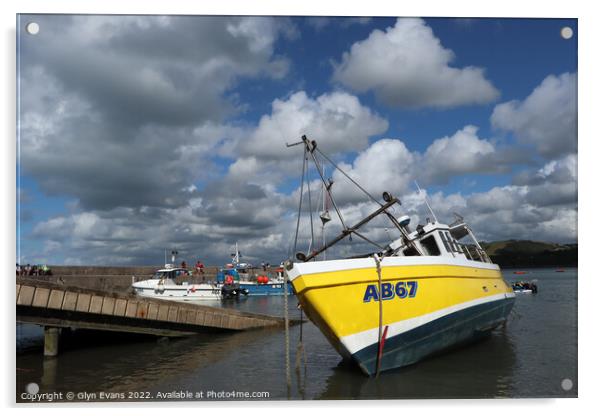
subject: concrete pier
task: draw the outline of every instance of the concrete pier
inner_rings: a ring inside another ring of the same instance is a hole
[[[43,326],[45,342],[44,356],[56,356],[59,351],[60,328],[76,328],[106,331],[139,333],[170,337],[180,337],[206,332],[242,331],[259,328],[284,326],[283,318],[237,311],[233,309],[214,307],[188,303],[163,300],[64,286],[49,282],[23,278],[17,278],[16,291],[16,314],[17,322],[37,324]]]
[[[46,326],[48,327],[44,327],[44,356],[53,357],[58,355],[60,334],[61,329],[57,327]]]

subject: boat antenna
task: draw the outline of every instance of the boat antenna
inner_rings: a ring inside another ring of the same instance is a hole
[[[438,220],[428,201],[428,197],[425,191],[425,196],[424,201],[429,211],[433,217],[436,223]],[[419,185],[417,181],[414,181],[415,184],[419,193],[421,193],[422,190]]]

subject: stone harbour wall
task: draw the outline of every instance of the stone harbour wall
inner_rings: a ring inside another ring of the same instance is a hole
[[[133,266],[129,267],[107,266],[49,266],[52,272],[52,276],[31,276],[32,279],[40,280],[58,284],[67,287],[73,287],[96,290],[106,292],[112,292],[125,294],[131,291],[131,284],[135,281],[145,280],[151,277],[157,269],[163,268],[160,266]],[[192,270],[194,274],[186,280],[191,283],[200,283],[204,281],[215,281],[219,268],[215,266],[205,266],[203,275],[198,275]],[[250,274],[252,278],[265,273],[261,268],[255,268],[250,270]],[[275,271],[273,267],[268,271],[268,275],[273,275]]]

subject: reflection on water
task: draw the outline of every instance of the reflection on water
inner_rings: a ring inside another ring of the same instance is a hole
[[[515,349],[503,330],[498,330],[491,336],[466,346],[447,351],[417,364],[400,369],[382,373],[379,378],[370,378],[358,376],[356,369],[351,363],[343,362],[335,368],[327,383],[327,387],[318,398],[325,399],[347,398],[384,399],[409,398],[461,398],[506,397],[510,395],[509,384],[516,363]]]
[[[97,342],[92,337],[87,345],[63,349],[57,358],[44,359],[40,350],[42,332],[29,325],[18,326],[17,397],[29,382],[40,383],[40,392],[89,391],[121,392],[136,391],[167,392],[175,390],[204,391],[268,391],[271,399],[352,399],[515,397],[575,397],[577,393],[577,352],[576,335],[577,281],[576,269],[559,274],[549,270],[535,270],[520,278],[527,280],[537,279],[540,292],[536,295],[519,295],[507,326],[496,330],[492,335],[478,342],[440,354],[408,367],[382,373],[378,379],[365,377],[354,365],[343,361],[313,324],[307,322],[301,327],[292,327],[290,332],[292,387],[289,392],[286,386],[283,331],[277,329],[228,334],[207,334],[179,340],[129,339],[125,342]],[[243,299],[221,304],[238,310],[282,316],[282,298],[273,296]],[[289,316],[296,318],[299,314],[294,297],[289,297]],[[566,378],[572,379],[574,388],[566,393],[559,384]],[[301,328],[306,359],[297,356]],[[508,281],[515,277],[507,272]],[[295,372],[297,360],[301,366]]]

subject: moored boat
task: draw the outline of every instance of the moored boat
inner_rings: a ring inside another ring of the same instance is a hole
[[[285,263],[285,268],[303,310],[343,357],[355,361],[366,375],[374,375],[382,371],[409,365],[439,351],[486,335],[505,321],[514,303],[515,297],[513,290],[503,279],[499,266],[493,263],[479,244],[469,226],[458,216],[456,221],[449,225],[439,222],[432,211],[433,219],[411,230],[408,215],[396,219],[389,210],[400,201],[385,192],[382,203],[371,198],[381,206],[377,210],[351,227],[345,226],[339,235],[310,254],[298,253],[295,262],[290,260]],[[367,237],[359,232],[359,228],[381,214],[389,219],[400,236],[385,246],[378,245],[379,250],[364,256],[317,261],[319,255],[346,237],[354,235],[371,242]],[[306,156],[319,152],[316,143],[302,136]],[[462,244],[459,240],[470,236],[471,244]],[[327,183],[321,174],[325,186],[332,187],[332,182]],[[335,210],[337,205],[330,194]]]
[[[257,277],[253,277],[251,272],[252,266],[248,263],[241,263],[242,256],[238,249],[238,244],[235,244],[235,251],[232,255],[232,262],[228,264],[217,273],[217,282],[222,283],[226,281],[227,276],[231,276],[240,287],[245,295],[252,296],[266,296],[275,295],[282,296],[284,292],[283,285],[287,285],[287,293],[292,296],[292,286],[285,281],[283,270],[281,267],[277,269],[275,277],[268,277],[267,271]]]
[[[191,284],[185,281],[189,275],[187,270],[169,265],[164,268],[159,270],[149,279],[133,283],[132,286],[136,294],[139,296],[173,300],[187,301],[200,300],[215,300],[221,298],[221,293],[220,286],[215,284],[209,283]]]
[[[515,294],[516,293],[532,293],[534,294],[538,292],[538,288],[536,284],[533,282],[529,282],[519,281],[521,282],[516,282],[512,283],[512,288]]]

